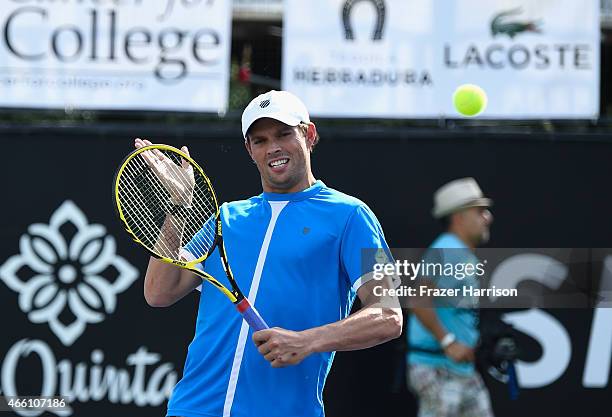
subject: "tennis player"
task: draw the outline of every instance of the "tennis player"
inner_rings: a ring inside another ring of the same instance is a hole
[[[372,273],[377,251],[366,250],[376,248],[390,254],[381,226],[373,213],[363,202],[329,187],[313,176],[310,155],[319,138],[305,106],[296,96],[284,91],[270,91],[254,99],[246,108],[242,116],[242,130],[246,149],[259,170],[263,193],[245,200],[224,204],[221,208],[224,240],[230,264],[239,286],[272,328],[254,333],[223,295],[209,285],[202,286],[195,336],[189,348],[182,378],[175,388],[168,404],[168,416],[206,417],[318,417],[324,415],[322,393],[335,351],[364,349],[400,336],[402,319],[401,309],[374,296],[373,286],[391,287],[391,282],[372,280]],[[151,258],[145,279],[145,298],[153,306],[169,306],[202,284],[201,279],[189,272]],[[219,257],[213,254],[202,268],[218,279],[225,277]],[[186,258],[200,255],[192,244],[183,248]],[[356,294],[364,307],[349,315]],[[139,148],[151,142],[136,139],[135,146]]]

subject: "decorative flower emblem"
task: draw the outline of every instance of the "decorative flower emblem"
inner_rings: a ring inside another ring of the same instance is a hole
[[[29,226],[28,232],[22,235],[19,243],[20,253],[9,258],[0,268],[0,279],[11,289],[19,294],[18,305],[33,323],[48,323],[53,332],[65,346],[70,346],[80,337],[88,323],[99,323],[116,310],[116,295],[126,290],[138,278],[138,270],[124,259],[116,254],[115,238],[107,234],[104,226],[97,224],[89,224],[85,214],[71,201],[67,200],[53,213],[48,224],[37,223]]]

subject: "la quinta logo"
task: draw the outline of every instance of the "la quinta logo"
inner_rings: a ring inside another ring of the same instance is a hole
[[[106,228],[99,224],[89,223],[84,213],[71,201],[67,200],[54,211],[48,224],[38,223],[30,225],[19,241],[19,253],[8,258],[0,267],[0,279],[12,290],[18,294],[18,305],[32,323],[46,323],[64,346],[71,346],[83,333],[87,324],[100,323],[116,309],[117,295],[128,289],[138,276],[137,269],[116,253],[115,239],[106,233]]]
[[[147,346],[121,347],[123,362],[113,361],[114,338],[100,338],[92,347],[74,346],[89,324],[99,323],[116,310],[117,295],[128,289],[138,277],[138,270],[117,254],[115,240],[102,225],[89,222],[82,210],[72,201],[66,200],[52,213],[48,223],[32,223],[19,240],[19,253],[8,258],[0,267],[0,280],[18,295],[18,305],[32,323],[39,324],[45,323],[64,346],[69,346],[67,358],[64,349],[55,350],[46,340],[27,338],[17,340],[0,353],[0,393],[5,396],[32,395],[31,388],[25,387],[20,383],[24,363],[35,360],[41,365],[28,371],[28,381],[38,381],[40,389],[35,393],[42,396],[62,396],[70,405],[65,409],[14,409],[17,415],[31,417],[49,413],[62,417],[84,414],[77,405],[86,403],[113,404],[124,407],[158,407],[168,399],[178,379],[175,363],[164,361],[161,354],[151,351]],[[111,354],[105,353],[105,348],[110,348]]]

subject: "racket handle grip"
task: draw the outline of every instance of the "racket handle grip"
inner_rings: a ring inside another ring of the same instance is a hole
[[[249,302],[246,298],[236,304],[237,309],[242,315],[244,319],[254,331],[268,329],[269,327],[267,324],[257,311]]]

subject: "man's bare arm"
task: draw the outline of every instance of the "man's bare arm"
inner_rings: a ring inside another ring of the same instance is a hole
[[[371,280],[358,289],[358,295],[362,303],[362,308],[341,321],[305,331],[310,334],[314,344],[312,349],[316,352],[357,350],[374,346],[396,338],[401,334],[403,321],[401,309],[395,297],[374,296],[374,287],[379,286],[386,289],[391,288],[390,280]]]
[[[202,279],[189,271],[161,261],[151,256],[145,277],[144,290],[145,298],[148,304],[154,307],[166,307],[175,303],[193,290],[202,283]],[[160,235],[156,244],[157,253],[173,252],[168,257],[174,258],[178,257],[179,246],[177,242],[180,242],[181,224],[180,219],[174,219],[172,215],[168,215],[162,227]]]
[[[155,258],[151,257],[149,261],[144,284],[144,292],[145,298],[148,304],[153,307],[166,307],[173,304],[195,289],[202,283],[201,279],[191,272],[163,262]]]
[[[191,272],[151,257],[144,280],[144,295],[148,304],[155,307],[165,307],[173,304],[200,285],[202,280]],[[167,214],[154,247],[154,251],[169,258],[177,259],[181,248],[182,237],[184,222],[180,217]],[[155,164],[163,164],[163,155],[147,152],[142,153],[146,161],[161,179],[163,174]],[[191,190],[184,190],[183,194],[176,194],[174,204],[180,204],[190,203]],[[134,143],[136,149],[151,145],[150,141],[137,138]],[[184,146],[182,150],[188,154],[188,149]]]
[[[378,297],[374,295],[373,287],[391,288],[391,281],[386,279],[381,281],[372,280],[363,285],[358,291],[358,295],[363,304],[361,309],[342,320],[322,326],[298,332],[277,328],[264,330],[254,333],[253,339],[264,358],[270,362],[272,367],[280,367],[298,364],[309,354],[319,352],[356,350],[371,347],[399,337],[402,329],[402,312],[396,297]]]
[[[431,298],[426,295],[415,300],[411,310],[417,318],[434,336],[440,342],[449,333],[439,320]],[[453,360],[457,362],[470,362],[474,361],[474,353],[473,349],[457,341],[456,341],[444,348],[444,353]]]

